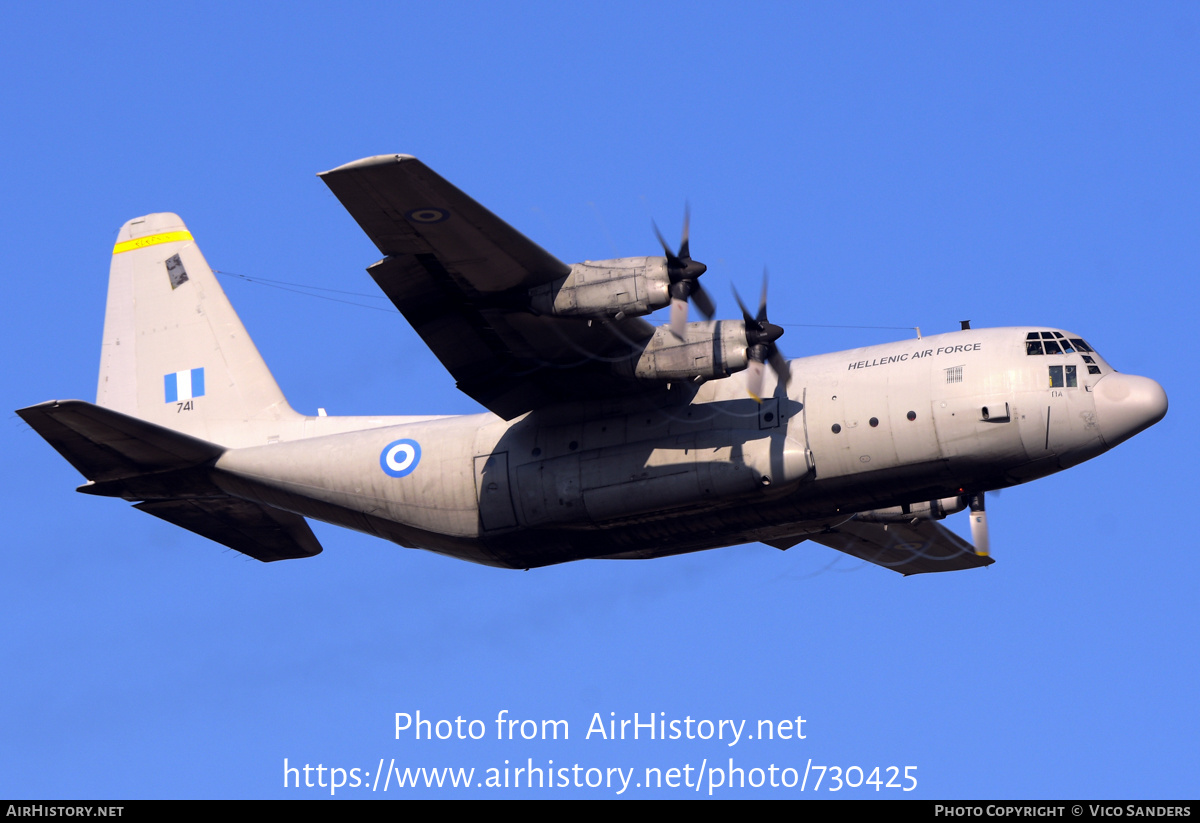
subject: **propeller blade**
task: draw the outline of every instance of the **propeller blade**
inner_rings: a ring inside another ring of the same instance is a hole
[[[679,266],[680,261],[666,241],[661,232],[654,221],[652,219],[652,225],[655,233],[665,253],[669,268],[675,268]]]
[[[670,330],[678,339],[683,340],[686,329],[688,314],[688,307],[686,299],[672,297],[670,307]]]
[[[739,307],[742,312],[744,320],[748,329],[757,322],[753,316],[749,312],[742,301],[736,289],[736,286],[733,286],[733,292]]]
[[[768,361],[776,374],[785,391],[790,381],[790,366],[788,362],[779,351],[777,347],[772,346],[770,355]]]
[[[681,241],[678,253],[674,252],[662,234],[655,221],[652,220],[653,229],[666,257],[672,303],[672,331],[682,339],[683,329],[680,323],[686,323],[686,315],[682,321],[678,320],[678,310],[674,306],[674,301],[693,299],[701,312],[710,320],[715,314],[715,304],[699,284],[698,279],[707,269],[706,265],[690,257],[690,205],[685,205],[685,211]]]
[[[715,305],[711,298],[699,283],[696,281],[691,293],[691,297],[697,308],[707,319],[711,319],[715,316],[716,310]]]
[[[752,360],[748,363],[747,370],[747,389],[751,397],[760,404],[762,401],[761,397],[764,373],[764,364],[757,360]]]
[[[684,260],[690,260],[689,245],[690,209],[690,204],[685,200],[685,212],[682,231],[682,239],[678,256]]]
[[[975,553],[979,556],[989,556],[989,535],[983,494],[973,494],[969,497],[970,519],[972,541],[975,547]]]
[[[779,384],[786,390],[790,379],[790,366],[777,347],[776,342],[784,333],[783,328],[770,323],[767,317],[767,275],[764,268],[763,288],[757,316],[752,317],[734,286],[733,293],[743,316],[748,347],[747,352],[749,374],[748,381],[748,390],[757,402],[761,402],[762,379],[764,371],[764,364],[769,362],[778,379]]]

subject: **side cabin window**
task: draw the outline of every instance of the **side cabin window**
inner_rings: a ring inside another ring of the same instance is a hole
[[[1073,388],[1078,386],[1077,375],[1077,367],[1073,365],[1061,366],[1063,365],[1053,365],[1049,367],[1049,388],[1056,388],[1069,387]]]

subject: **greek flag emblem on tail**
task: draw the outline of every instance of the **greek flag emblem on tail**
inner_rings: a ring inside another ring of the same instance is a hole
[[[205,392],[204,373],[204,367],[167,374],[164,376],[165,394],[165,403],[171,403],[184,401],[203,396]]]

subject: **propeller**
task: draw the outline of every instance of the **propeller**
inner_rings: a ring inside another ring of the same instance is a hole
[[[764,267],[762,291],[757,315],[751,316],[734,287],[734,294],[743,315],[748,346],[748,375],[747,386],[750,394],[757,402],[762,403],[761,395],[765,365],[768,361],[782,385],[786,388],[790,379],[790,370],[789,365],[778,349],[776,342],[785,332],[782,328],[769,322],[767,318],[767,272]]]
[[[715,304],[697,280],[707,269],[706,265],[691,258],[689,248],[690,207],[685,207],[682,239],[678,253],[673,252],[655,223],[651,223],[665,253],[670,281],[669,292],[671,298],[670,329],[677,338],[683,339],[688,315],[687,300],[692,299],[696,306],[708,320],[715,316]]]
[[[968,500],[972,541],[974,545],[976,555],[985,557],[989,555],[989,538],[984,493],[970,494]]]

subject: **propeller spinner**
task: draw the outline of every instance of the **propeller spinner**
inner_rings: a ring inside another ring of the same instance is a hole
[[[763,402],[761,397],[765,363],[769,362],[785,390],[790,379],[790,371],[789,364],[779,351],[775,341],[785,333],[781,327],[770,323],[767,318],[767,273],[764,268],[763,284],[759,307],[757,315],[751,316],[734,287],[734,294],[743,315],[748,345],[747,387],[750,395],[758,402]]]
[[[656,225],[651,221],[657,237],[665,253],[670,281],[669,292],[671,298],[670,329],[677,338],[683,339],[688,315],[687,300],[691,298],[706,319],[711,319],[715,314],[715,304],[697,280],[707,269],[706,265],[691,258],[689,248],[690,207],[685,207],[682,239],[678,253],[673,252]]]

